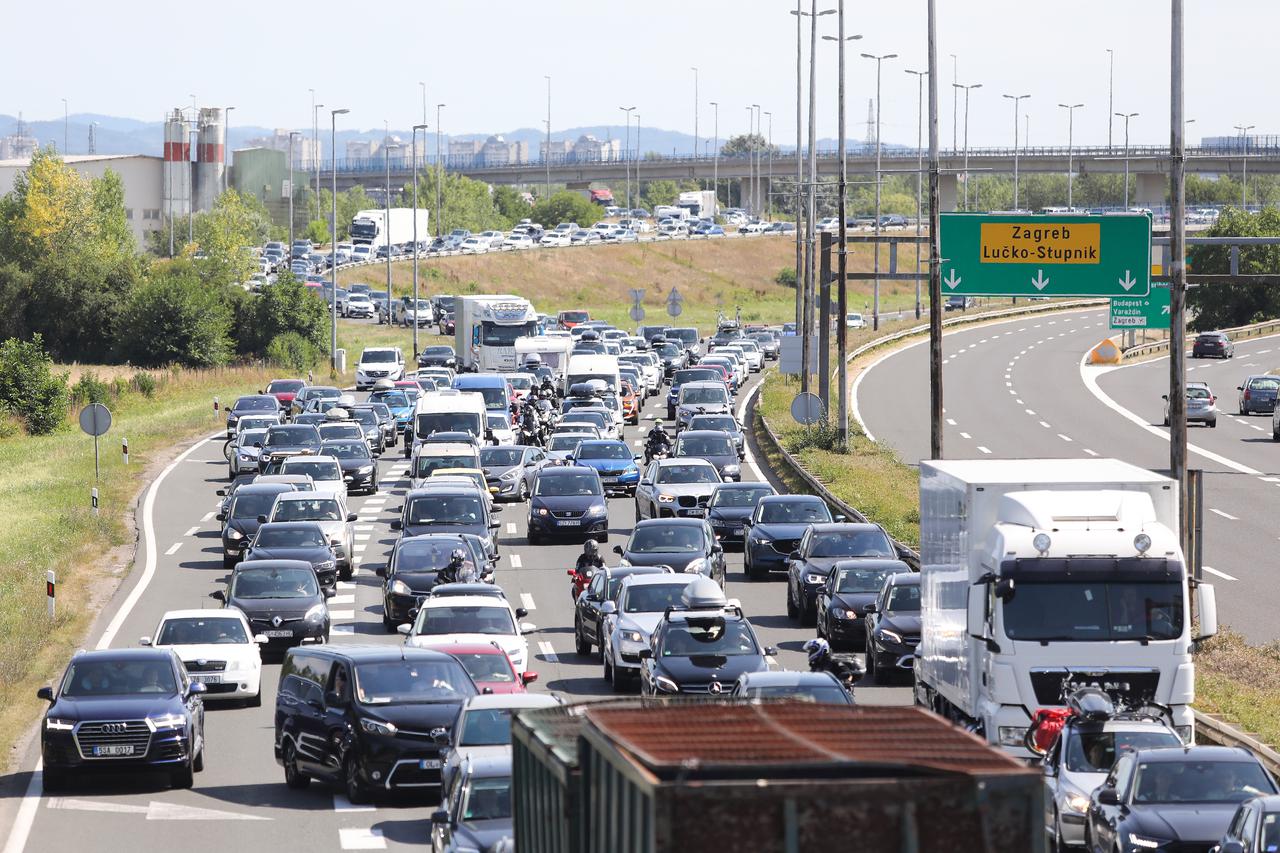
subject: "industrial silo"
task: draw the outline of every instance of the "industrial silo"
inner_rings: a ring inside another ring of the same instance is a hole
[[[191,208],[192,168],[190,161],[190,126],[180,109],[175,108],[165,119],[164,136],[162,191],[163,216],[170,220],[186,216]]]
[[[197,211],[210,211],[223,190],[225,175],[225,127],[222,108],[206,107],[199,110],[197,160],[195,168],[195,203]]]

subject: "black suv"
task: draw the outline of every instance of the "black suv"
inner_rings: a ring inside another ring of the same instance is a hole
[[[307,787],[314,776],[341,788],[351,803],[365,802],[375,790],[392,791],[403,788],[426,788],[437,794],[441,781],[440,747],[466,699],[479,693],[461,663],[446,653],[404,646],[352,646],[291,648],[282,665],[276,703],[274,753],[284,770],[286,784],[295,790]]]
[[[39,688],[37,696],[51,703],[41,727],[44,790],[50,793],[64,787],[70,775],[85,772],[168,771],[173,787],[188,788],[193,785],[193,773],[203,770],[204,730],[203,684],[191,680],[173,649],[140,649],[82,651],[72,658],[59,686]]]

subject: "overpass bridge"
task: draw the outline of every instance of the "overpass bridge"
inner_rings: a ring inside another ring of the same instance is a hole
[[[713,176],[732,181],[751,180],[758,184],[751,197],[767,198],[770,181],[783,185],[779,191],[789,192],[795,183],[796,152],[790,151],[767,156],[680,156],[584,161],[554,156],[551,160],[512,164],[479,164],[472,159],[441,157],[445,170],[492,184],[538,186],[548,181],[578,189],[601,183],[616,189],[624,186],[628,175],[646,180],[711,180]],[[1123,174],[1126,163],[1137,181],[1132,203],[1140,207],[1162,206],[1168,185],[1169,149],[1159,146],[1132,146],[1127,152],[1121,147],[1050,147],[1018,149],[1017,156],[1019,173],[1067,174],[1070,159],[1077,174]],[[1246,157],[1240,145],[1187,148],[1187,172],[1235,176],[1246,166],[1251,174],[1280,174],[1280,147],[1251,148]],[[337,160],[337,181],[340,191],[359,185],[374,189],[384,187],[388,164],[393,187],[411,181],[412,163],[408,157],[372,158]],[[1013,174],[1014,154],[1013,148],[971,148],[966,155],[970,173]],[[940,153],[942,209],[956,209],[960,174],[965,170],[966,152],[950,150]],[[848,173],[857,180],[874,177],[876,160],[874,146],[855,146],[846,152]],[[915,149],[892,148],[881,151],[881,173],[914,173],[918,163]],[[815,152],[819,177],[837,177],[840,163],[835,148]],[[434,156],[419,164],[422,171],[436,167]],[[332,161],[320,166],[326,176],[334,169]]]

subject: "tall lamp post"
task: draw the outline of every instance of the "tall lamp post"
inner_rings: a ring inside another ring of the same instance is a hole
[[[225,165],[223,171],[223,192],[225,193],[229,186],[229,180],[230,168],[232,164],[232,148],[230,140],[230,113],[237,107],[233,106],[224,107],[224,132],[226,140]]]
[[[435,183],[436,207],[436,236],[440,237],[443,233],[442,202],[441,188],[443,180],[443,173],[441,155],[441,139],[440,112],[447,104],[437,104],[436,143],[436,179]]]
[[[898,54],[875,55],[864,53],[860,56],[876,61],[876,164],[875,187],[875,233],[876,237],[874,267],[874,272],[878,275],[880,268],[880,250],[879,239],[881,232],[881,103],[881,69],[883,60],[896,58]],[[873,285],[873,330],[879,330],[879,312],[880,282],[877,276]]]
[[[314,173],[316,213],[317,218],[322,216],[320,206],[320,174],[321,168],[318,137],[318,110],[324,107],[324,103],[314,103],[314,89],[312,89],[313,103],[313,169]],[[336,168],[336,140],[331,138],[331,156],[334,162],[332,167]]]
[[[1112,119],[1114,114],[1114,50],[1109,48],[1105,50],[1109,56],[1109,75],[1108,98],[1108,151],[1111,151],[1113,147],[1113,123]]]
[[[922,196],[923,184],[923,83],[928,74],[927,70],[921,71],[906,69],[906,73],[916,76],[918,83],[918,105],[917,164],[916,177],[917,201],[915,223],[915,235],[918,239],[921,234],[921,222],[923,202]],[[917,277],[916,282],[915,305],[915,316],[918,321],[922,315],[922,287],[921,280]],[[916,271],[919,275],[921,253],[920,245],[917,239],[916,248]]]
[[[1030,98],[1030,94],[1017,95],[1003,94],[1004,98],[1012,100],[1015,108],[1014,121],[1014,210],[1019,209],[1019,178],[1018,165],[1019,143],[1019,114],[1020,100]]]
[[[548,75],[544,75],[547,85],[546,152],[544,157],[545,173],[545,192],[546,198],[550,199],[550,168],[551,146],[551,88],[552,78]]]
[[[290,252],[294,243],[294,231],[295,227],[294,206],[294,197],[295,193],[294,182],[294,138],[302,136],[301,132],[295,131],[291,131],[289,135],[289,227]]]
[[[624,112],[626,124],[626,140],[624,154],[624,167],[626,175],[626,205],[628,209],[628,216],[630,216],[631,202],[630,152],[630,124],[631,112],[635,110],[636,106],[626,107],[619,107],[619,109]]]
[[[766,196],[766,218],[772,222],[772,161],[773,157],[772,146],[772,112],[766,111],[762,114],[768,119],[768,133],[766,142],[767,146],[767,185],[765,194]]]
[[[1255,125],[1247,126],[1234,126],[1234,129],[1240,132],[1243,143],[1242,168],[1242,210],[1247,212],[1247,168],[1248,146],[1248,131],[1254,129]]]
[[[1129,205],[1129,183],[1130,179],[1129,168],[1129,123],[1130,119],[1139,115],[1139,113],[1135,112],[1133,113],[1115,113],[1116,117],[1120,117],[1124,119],[1125,124],[1124,153],[1124,206],[1127,211]]]
[[[714,138],[713,149],[713,191],[716,195],[717,203],[717,208],[719,203],[718,198],[718,164],[720,153],[718,141],[718,102],[709,102],[713,109],[713,134]]]
[[[1073,207],[1073,179],[1074,175],[1073,156],[1073,119],[1074,109],[1083,107],[1084,103],[1071,104],[1071,105],[1059,103],[1060,107],[1068,110],[1069,121],[1068,140],[1068,188],[1067,205],[1069,209]]]
[[[402,145],[390,143],[389,122],[384,122],[387,128],[383,148],[383,154],[385,169],[384,223],[388,225],[388,237],[390,237],[390,203],[391,197],[390,174],[390,158],[392,150],[399,150]],[[390,240],[386,247],[386,288],[388,311],[388,325],[390,325],[393,318],[392,305],[392,254]]]
[[[69,153],[69,103],[67,98],[62,98],[64,109],[64,145],[62,153],[64,157]]]
[[[331,366],[336,374],[338,366],[337,352],[337,264],[332,264],[331,269]],[[336,171],[337,165],[337,157],[331,157],[331,200],[332,204],[331,217],[331,247],[336,249],[337,237]],[[331,150],[336,151],[336,116],[349,113],[349,109],[331,109]]]
[[[693,154],[696,159],[697,156],[697,147],[699,136],[698,114],[699,110],[699,72],[697,67],[690,67],[694,77],[694,111],[693,109],[694,125]]]
[[[425,143],[425,131],[429,128],[426,123],[413,125],[412,132],[413,203],[413,304],[414,312],[413,349],[415,364],[419,353],[419,327],[418,314],[419,284],[419,254],[418,215],[418,161],[417,134],[419,130],[423,130]]]
[[[981,88],[983,83],[966,85],[958,84],[952,84],[965,90],[965,113],[964,124],[965,128],[964,137],[964,163],[963,167],[965,187],[964,185],[963,205],[965,210],[969,211],[969,184],[970,178],[968,167],[969,146],[968,141],[969,97],[971,89]]]

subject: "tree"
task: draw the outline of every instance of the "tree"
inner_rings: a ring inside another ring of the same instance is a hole
[[[455,228],[462,228],[475,232],[508,227],[517,219],[529,216],[529,208],[525,204],[521,213],[513,219],[500,211],[496,204],[497,191],[491,192],[488,184],[458,174],[444,173],[441,187],[442,222],[434,223],[442,233]],[[433,221],[435,217],[435,206],[437,170],[425,171],[419,181],[419,206],[430,210]],[[411,202],[411,184],[408,196]],[[523,204],[517,197],[517,204]]]
[[[656,180],[645,182],[640,190],[642,202],[650,211],[656,206],[674,204],[678,196],[679,188],[675,182],[670,180]]]
[[[255,302],[253,329],[242,331],[245,335],[241,346],[248,351],[260,354],[265,352],[272,340],[285,333],[295,333],[322,353],[329,353],[330,310],[326,302],[290,275],[282,275],[275,284],[265,288]]]
[[[745,155],[749,153],[760,152],[762,156],[767,156],[770,148],[767,140],[762,134],[742,134],[729,138],[721,147],[721,156],[730,157]],[[779,150],[777,146],[772,146],[775,156]]]
[[[549,229],[562,222],[576,222],[584,228],[588,227],[600,217],[601,209],[579,193],[565,190],[555,193],[548,199],[543,200],[534,205],[528,216],[534,221]]]
[[[1207,284],[1187,290],[1187,304],[1191,328],[1198,331],[1232,327],[1257,322],[1280,315],[1280,294],[1276,288],[1246,282],[1237,284]],[[1226,208],[1215,223],[1203,236],[1280,237],[1280,210],[1269,206],[1259,213],[1246,213],[1237,208]],[[1188,251],[1188,265],[1195,273],[1226,274],[1230,272],[1230,248],[1225,246],[1194,246]],[[1274,246],[1245,247],[1240,251],[1239,270],[1241,274],[1272,273],[1280,263],[1280,247]]]
[[[523,218],[529,217],[531,206],[524,196],[513,187],[505,186],[498,186],[493,188],[493,200],[494,206],[499,215],[505,220],[508,227]]]
[[[233,352],[231,337],[231,310],[216,288],[209,286],[195,263],[184,259],[163,266],[133,293],[119,343],[120,353],[133,363],[144,366],[181,365],[187,367],[209,367],[225,364]]]
[[[256,268],[254,258],[245,250],[249,247],[262,245],[269,237],[271,229],[270,217],[263,205],[253,195],[242,195],[233,189],[229,189],[219,197],[211,211],[197,215],[194,223],[195,237],[202,254],[197,268],[211,286],[222,286],[244,282]]]
[[[42,337],[38,333],[29,340],[9,339],[0,344],[0,413],[20,418],[31,434],[45,434],[55,431],[65,420],[69,403],[66,373],[56,374],[52,371],[52,361],[44,349]]]

